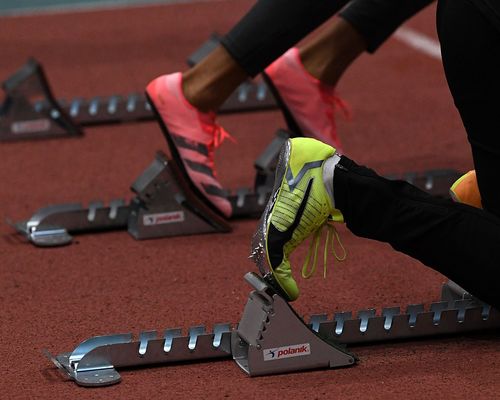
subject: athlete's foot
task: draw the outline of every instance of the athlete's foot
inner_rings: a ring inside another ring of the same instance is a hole
[[[334,242],[338,235],[333,225],[327,222],[343,222],[343,217],[340,211],[334,208],[333,195],[333,170],[340,159],[334,148],[317,140],[308,138],[295,138],[287,141],[281,152],[277,167],[274,188],[253,239],[251,256],[258,266],[262,274],[272,280],[277,288],[288,300],[293,301],[299,296],[299,290],[292,273],[289,257],[296,247],[308,237],[314,235],[301,275],[306,279],[314,273],[316,266],[316,258],[322,227],[327,226],[327,236],[324,253],[325,263],[324,267],[326,272],[326,253],[330,250],[339,261],[345,259],[345,249],[340,245],[344,255],[339,256],[335,253]],[[312,257],[312,268],[308,267]]]
[[[195,190],[212,205],[218,211],[227,218],[232,214],[232,208],[217,178],[214,161],[214,151],[229,134],[215,121],[215,113],[201,113],[187,101],[182,90],[182,73],[175,73],[168,75],[161,76],[150,82],[145,90],[153,108],[159,116],[162,128],[167,139],[172,155],[180,166],[182,170],[195,186]]]
[[[302,64],[298,48],[291,48],[265,70],[265,74],[270,78],[272,85],[280,98],[293,117],[300,132],[296,133],[315,138],[340,149],[340,140],[337,133],[335,118],[335,110],[339,107],[347,114],[347,106],[340,98],[336,96],[334,87],[324,84],[309,73]]]

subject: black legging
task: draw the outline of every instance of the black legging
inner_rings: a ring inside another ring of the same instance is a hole
[[[498,116],[499,103],[497,97],[500,92],[500,27],[469,0],[438,0],[437,25],[446,77],[456,105],[462,118],[472,149],[483,205],[486,211],[441,199],[435,198],[404,182],[393,182],[380,177],[372,170],[357,165],[344,156],[340,163],[344,168],[336,168],[334,185],[336,206],[342,211],[348,228],[356,235],[389,243],[395,249],[413,257],[450,278],[479,298],[500,309],[500,192],[497,188],[499,180],[496,174],[500,169],[500,120]]]
[[[482,198],[483,207],[500,217],[500,192],[499,188],[500,156],[500,103],[499,99],[500,87],[500,29],[496,26],[470,2],[466,0],[440,0],[438,4],[437,20],[438,32],[442,48],[442,55],[447,81],[466,130],[471,146],[478,183]]]
[[[272,62],[292,46],[348,4],[339,14],[343,18],[349,22],[364,38],[369,52],[373,52],[407,19],[435,0],[354,0],[350,2],[346,0],[259,0],[255,5],[242,19],[222,40],[222,44],[241,67],[251,76],[257,75]]]
[[[340,162],[342,168],[335,168],[334,183],[335,206],[342,211],[347,226],[355,235],[388,243],[395,249],[416,259],[450,278],[472,294],[500,310],[500,254],[498,250],[500,246],[500,219],[486,211],[448,200],[434,197],[403,181],[391,181],[377,175],[374,171],[356,164],[343,155]]]

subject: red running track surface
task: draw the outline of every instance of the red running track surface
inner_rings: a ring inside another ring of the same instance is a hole
[[[7,399],[47,398],[116,399],[177,398],[264,398],[268,399],[321,398],[416,398],[499,398],[500,355],[498,338],[487,336],[460,337],[355,348],[361,362],[354,368],[248,379],[231,361],[123,371],[123,383],[103,389],[86,389],[64,380],[42,354],[43,347],[55,353],[72,350],[77,343],[94,335],[208,324],[238,321],[249,290],[241,277],[255,266],[248,261],[249,242],[257,221],[237,221],[233,233],[163,239],[136,242],[125,232],[79,236],[77,244],[59,249],[38,249],[18,239],[6,224],[0,224],[0,361],[0,397]],[[84,97],[141,91],[147,82],[159,74],[184,68],[184,59],[215,30],[225,32],[253,2],[240,0],[95,12],[2,19],[0,77],[6,77],[33,55],[42,61],[58,97]],[[355,112],[352,122],[338,121],[348,155],[384,173],[447,167],[465,170],[471,167],[471,158],[463,130],[446,85],[440,62],[391,39],[375,56],[363,56],[346,74],[338,88]],[[85,138],[0,144],[0,218],[24,219],[42,205],[130,196],[129,185],[151,161],[157,149],[166,149],[165,141],[154,122],[88,129]],[[327,279],[318,276],[301,283],[303,290],[295,308],[303,314],[438,301],[440,286],[445,278],[383,244],[357,238],[342,228],[341,234],[349,253],[348,262],[331,267]],[[223,123],[239,142],[225,144],[216,155],[220,178],[227,187],[252,185],[252,162],[283,122],[278,113],[224,117]],[[408,23],[411,27],[434,36],[433,7]],[[300,263],[306,250],[301,248],[294,259]]]

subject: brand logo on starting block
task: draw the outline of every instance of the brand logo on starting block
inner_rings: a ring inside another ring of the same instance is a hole
[[[177,211],[173,212],[161,213],[145,215],[143,218],[143,226],[150,226],[166,224],[183,222],[185,220],[185,216],[183,211]]]
[[[311,354],[310,343],[303,343],[305,344],[300,344],[268,349],[263,350],[264,361],[269,361],[302,356],[306,356]]]
[[[50,120],[46,119],[41,119],[21,121],[15,122],[11,124],[11,132],[15,134],[25,134],[39,132],[44,132],[49,130],[51,126]]]

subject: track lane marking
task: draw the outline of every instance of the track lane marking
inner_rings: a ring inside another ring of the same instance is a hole
[[[75,13],[82,12],[95,12],[104,11],[112,9],[122,9],[172,5],[198,3],[215,3],[227,1],[228,0],[102,0],[98,2],[94,1],[88,1],[82,0],[81,2],[70,4],[39,5],[38,7],[24,7],[0,9],[0,17],[14,17],[37,16],[42,15]]]
[[[401,42],[414,49],[434,59],[441,60],[441,50],[440,45],[438,41],[418,31],[408,27],[401,27],[394,33],[394,37]]]

